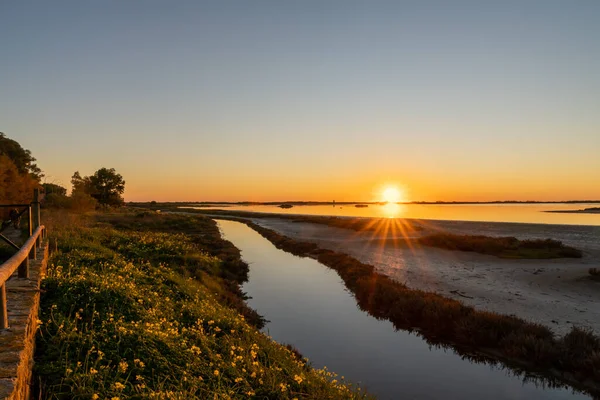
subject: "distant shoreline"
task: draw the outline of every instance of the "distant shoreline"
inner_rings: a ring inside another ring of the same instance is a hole
[[[600,214],[600,207],[595,207],[593,208],[588,208],[580,210],[549,210],[543,212],[552,213],[566,213],[587,214]]]
[[[202,201],[192,202],[149,202],[128,202],[129,205],[147,205],[151,204],[162,205],[195,205],[207,207],[214,205],[274,205],[287,204],[300,206],[301,205],[349,205],[358,204],[381,205],[388,204],[384,202],[345,201],[342,202],[332,201],[282,201],[260,202],[251,202],[247,201],[233,202]],[[597,203],[600,204],[600,200],[575,200],[553,201],[523,201],[509,200],[507,201],[486,201],[482,202],[472,201],[422,201],[400,202],[396,204],[412,205],[463,205],[512,204],[520,205],[523,204],[593,204]],[[572,211],[547,211],[550,212],[574,212]],[[581,212],[586,210],[575,210]]]

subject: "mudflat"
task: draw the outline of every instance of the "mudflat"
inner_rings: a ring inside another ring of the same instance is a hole
[[[519,238],[539,237],[547,233],[555,233],[546,237],[564,240],[582,249],[584,254],[581,259],[524,260],[505,259],[473,253],[445,250],[419,245],[412,239],[397,231],[376,231],[360,232],[318,224],[271,218],[255,218],[253,222],[294,239],[314,243],[323,248],[345,253],[363,262],[374,265],[378,271],[412,288],[435,292],[460,301],[475,308],[510,315],[515,315],[526,320],[546,325],[559,335],[566,333],[574,326],[589,328],[600,334],[600,282],[591,280],[587,269],[600,266],[600,240],[595,240],[599,232],[582,227],[579,233],[575,227],[561,232],[560,226],[539,226],[523,224],[517,228],[501,224],[479,224],[443,221],[441,229],[461,233],[482,234],[507,234],[506,229]],[[415,234],[425,235],[440,228],[438,224]]]

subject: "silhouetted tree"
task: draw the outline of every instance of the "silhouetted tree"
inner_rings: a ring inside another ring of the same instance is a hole
[[[101,204],[112,205],[121,205],[124,201],[121,195],[123,194],[125,187],[125,182],[122,176],[116,172],[114,168],[106,169],[108,168],[101,168],[93,175],[89,177],[91,185],[94,191],[91,195]]]
[[[36,159],[31,154],[30,150],[23,149],[19,143],[7,137],[4,133],[0,132],[0,155],[4,155],[11,159],[20,174],[30,174],[33,179],[39,182],[43,174],[40,168],[35,163]]]
[[[85,193],[91,195],[92,191],[92,185],[91,187],[90,177],[81,177],[80,173],[77,170],[73,175],[71,179],[72,187],[72,193]]]
[[[99,204],[106,205],[121,205],[124,201],[122,197],[125,187],[125,182],[122,176],[116,172],[114,168],[101,168],[91,176],[82,177],[79,172],[75,172],[71,181],[73,185],[73,195],[80,193],[85,193],[97,200]]]
[[[55,194],[62,196],[66,196],[67,192],[67,189],[59,185],[51,183],[43,183],[42,186],[46,195]]]

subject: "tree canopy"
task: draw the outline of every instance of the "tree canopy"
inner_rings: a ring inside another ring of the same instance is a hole
[[[36,159],[31,154],[30,150],[23,149],[21,145],[14,140],[8,138],[4,133],[0,132],[0,155],[5,155],[13,162],[20,174],[30,174],[34,180],[38,181],[44,176],[41,170],[35,163]]]
[[[82,177],[77,170],[72,177],[73,195],[77,193],[85,193],[97,200],[99,204],[108,205],[121,205],[124,201],[122,197],[125,187],[125,182],[122,176],[116,172],[115,168],[100,168],[93,175]]]
[[[26,204],[32,201],[33,197],[33,189],[37,187],[42,176],[41,171],[34,162],[35,160],[29,150],[23,149],[19,143],[7,137],[4,133],[0,132],[0,204]],[[0,219],[5,219],[9,211],[9,208],[0,208]]]
[[[67,189],[59,185],[51,183],[43,183],[42,186],[46,195],[54,194],[62,196],[66,196],[67,192]]]

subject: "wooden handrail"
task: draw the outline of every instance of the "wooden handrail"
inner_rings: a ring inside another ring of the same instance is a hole
[[[29,259],[36,259],[36,248],[41,246],[41,242],[45,234],[45,228],[43,225],[37,227],[18,252],[0,266],[0,329],[4,329],[8,328],[8,324],[6,298],[6,282],[17,269],[19,270],[19,278],[27,278],[29,275]]]

